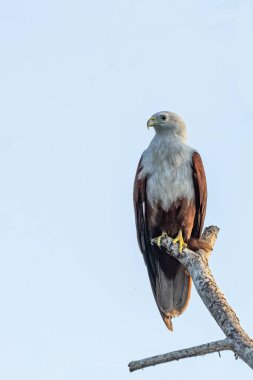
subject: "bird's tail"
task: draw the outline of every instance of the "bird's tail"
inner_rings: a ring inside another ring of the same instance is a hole
[[[173,331],[172,318],[178,316],[183,313],[187,306],[189,301],[191,289],[191,277],[182,265],[176,260],[168,255],[159,253],[159,255],[154,295],[160,312],[167,327],[170,331]]]

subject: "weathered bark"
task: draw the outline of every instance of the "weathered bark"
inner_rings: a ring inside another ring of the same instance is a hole
[[[129,368],[131,372],[151,366],[155,366],[155,365],[173,361],[178,361],[178,360],[192,357],[201,356],[215,352],[219,352],[232,349],[232,344],[231,340],[227,339],[221,340],[205,344],[189,348],[175,351],[165,354],[154,356],[143,360],[135,361],[129,363]]]
[[[182,253],[178,253],[178,246],[172,244],[172,239],[168,237],[164,237],[161,241],[161,246],[165,252],[180,261],[188,271],[191,276],[196,289],[202,300],[227,338],[222,341],[215,342],[167,354],[141,360],[129,363],[129,367],[130,371],[134,371],[146,367],[174,360],[178,360],[183,358],[202,355],[223,350],[231,350],[253,369],[253,341],[242,328],[238,318],[221,291],[217,285],[208,265],[208,259],[211,252],[200,251],[194,252],[188,249],[184,249]],[[219,229],[215,226],[211,226],[206,228],[201,238],[207,241],[213,246],[216,240]],[[217,344],[224,348],[217,350]],[[156,244],[156,239],[152,242]]]

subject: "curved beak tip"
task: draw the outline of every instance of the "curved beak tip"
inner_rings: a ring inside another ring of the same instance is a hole
[[[147,126],[148,130],[149,128],[154,126],[155,125],[155,121],[154,118],[150,118],[147,122]]]

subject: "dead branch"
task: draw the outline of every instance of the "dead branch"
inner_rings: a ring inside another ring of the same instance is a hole
[[[228,339],[225,339],[217,341],[197,346],[185,349],[183,349],[160,355],[137,361],[129,362],[129,368],[131,372],[151,366],[164,363],[192,357],[201,356],[212,353],[216,352],[220,352],[226,350],[232,350],[232,342]]]
[[[239,320],[234,311],[228,303],[224,295],[219,288],[212,274],[208,264],[210,253],[201,250],[194,252],[188,249],[184,249],[182,253],[178,253],[178,246],[172,244],[172,239],[169,237],[164,237],[161,242],[163,249],[162,254],[166,253],[177,259],[188,271],[192,278],[194,284],[199,295],[209,311],[227,338],[222,340],[190,348],[131,362],[129,364],[129,370],[133,371],[147,367],[175,360],[178,360],[190,357],[204,355],[209,353],[227,350],[233,351],[235,355],[239,357],[253,369],[253,341],[246,333],[241,326]],[[219,229],[215,226],[206,227],[201,239],[208,241],[213,248]],[[152,242],[156,244],[156,239]]]

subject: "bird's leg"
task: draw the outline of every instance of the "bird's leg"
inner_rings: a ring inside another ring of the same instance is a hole
[[[187,245],[184,241],[182,233],[182,230],[180,230],[178,234],[174,240],[173,241],[174,246],[177,243],[179,243],[179,253],[182,253],[183,249],[187,247]]]
[[[162,232],[162,234],[156,238],[155,237],[155,241],[158,247],[160,248],[161,244],[161,239],[169,236],[167,234],[166,232]]]

